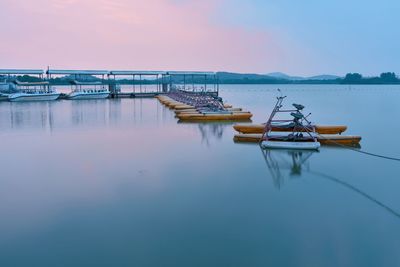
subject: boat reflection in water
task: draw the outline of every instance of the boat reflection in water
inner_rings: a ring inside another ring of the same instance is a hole
[[[400,219],[400,213],[369,194],[342,179],[316,171],[312,171],[310,167],[309,158],[315,153],[319,153],[321,152],[305,150],[303,151],[299,150],[295,151],[291,150],[261,149],[263,155],[272,177],[274,185],[279,191],[282,187],[286,177],[297,178],[301,177],[304,172],[312,176],[309,177],[315,177],[324,179],[346,188],[372,202]]]
[[[310,170],[308,159],[315,153],[319,153],[317,151],[305,150],[277,150],[261,149],[263,155],[265,159],[267,165],[271,173],[275,187],[279,189],[283,186],[286,175],[292,178],[300,177],[302,175],[303,169]]]
[[[179,124],[192,125],[194,129],[197,129],[201,136],[201,143],[207,145],[205,146],[210,146],[213,140],[221,141],[223,138],[226,129],[230,130],[234,122],[200,122],[202,123],[196,122],[182,121],[178,121]]]
[[[117,126],[122,127],[136,127],[137,124],[144,125],[150,125],[154,121],[161,123],[175,120],[173,117],[167,116],[160,111],[153,99],[95,99],[91,100],[67,101],[66,100],[54,101],[37,101],[16,103],[14,102],[0,102],[0,130],[1,134],[10,133],[16,134],[15,130],[19,130],[20,133],[24,134],[37,131],[45,131],[51,133],[54,131],[62,132],[68,129],[97,129]]]
[[[202,143],[207,145],[208,147],[210,144],[210,140],[214,139],[219,140],[221,140],[223,136],[226,125],[222,124],[198,124],[198,128],[200,133],[201,133],[202,139]]]

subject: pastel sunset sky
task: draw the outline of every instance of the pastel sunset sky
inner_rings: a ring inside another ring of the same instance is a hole
[[[0,68],[46,68],[95,69],[172,70],[204,70],[266,73],[280,71],[295,75],[337,74],[342,75],[348,72],[360,72],[366,75],[375,75],[385,71],[400,72],[400,0],[367,1],[355,0],[350,1],[342,0],[329,1],[313,0],[296,1],[290,0],[126,0],[0,0]]]

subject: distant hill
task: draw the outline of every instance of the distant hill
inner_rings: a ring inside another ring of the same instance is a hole
[[[335,75],[323,74],[325,75],[320,75],[309,77],[291,76],[287,74],[280,72],[273,72],[275,73],[271,73],[267,74],[267,76],[274,77],[280,79],[290,80],[292,81],[311,80],[335,80],[342,77],[340,77]]]
[[[307,78],[296,76],[291,76],[281,72],[274,72],[272,73],[267,74],[267,76],[273,77],[278,79],[291,80],[303,80]]]
[[[291,76],[284,73],[278,72],[271,73],[267,74],[246,74],[226,72],[219,72],[217,73],[220,83],[227,83],[231,84],[236,83],[243,84],[247,83],[254,84],[258,83],[263,84],[276,84],[281,83],[285,84],[292,83],[328,83],[335,83],[341,77],[333,75],[321,75],[310,77]]]
[[[238,73],[222,72],[218,72],[217,74],[220,80],[221,79],[240,79],[257,80],[266,79],[275,80],[279,78],[277,78],[272,76],[259,74],[244,74]]]
[[[222,72],[218,72],[217,75],[220,83],[235,84],[258,84],[256,83],[263,84],[270,84],[285,83],[286,80],[281,78],[269,76],[270,75],[254,74],[242,74],[238,73]]]

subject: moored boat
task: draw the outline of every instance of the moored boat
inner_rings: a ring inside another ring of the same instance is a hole
[[[0,81],[0,101],[8,101],[8,98],[11,93],[15,93],[16,92],[15,85],[12,83],[7,82],[6,79],[4,81]]]
[[[360,141],[362,140],[361,136],[349,135],[348,136],[344,135],[317,135],[316,137],[318,142],[322,145],[329,145],[333,146],[338,145],[355,146],[359,145]],[[262,138],[262,134],[237,134],[233,137],[235,142],[243,142],[256,143],[260,142],[261,138]],[[271,140],[278,141],[284,141],[288,136],[275,136],[270,138]],[[307,138],[303,136],[303,141],[313,141],[311,140],[307,140]]]
[[[0,101],[7,101],[9,98],[9,94],[4,93],[0,93]]]
[[[8,100],[12,102],[40,101],[51,101],[59,99],[60,94],[51,87],[48,82],[24,82],[14,81],[17,88],[18,92],[14,93],[8,95]]]
[[[223,120],[250,120],[253,115],[249,112],[212,112],[214,113],[208,112],[210,113],[204,113],[182,114],[178,114],[177,116],[180,120],[197,121],[202,121]]]
[[[311,113],[306,116],[303,113],[304,106],[299,104],[293,104],[294,109],[283,109],[283,100],[287,97],[279,96],[266,124],[238,124],[234,125],[234,129],[241,133],[234,136],[234,142],[254,142],[259,143],[262,148],[271,149],[310,150],[318,150],[321,145],[345,146],[360,147],[361,136],[345,136],[340,134],[347,130],[347,126],[329,126],[315,125],[310,122],[308,118]],[[274,118],[283,113],[290,114],[291,119]]]
[[[100,99],[105,99],[109,97],[110,96],[110,92],[106,85],[101,83],[102,82],[79,82],[75,80],[74,81],[70,81],[73,87],[72,92],[67,95],[67,99],[72,100],[79,100]]]
[[[312,131],[315,127],[315,131],[320,134],[341,134],[347,130],[347,126],[339,125],[335,126],[315,125],[306,125],[305,127],[296,129],[301,132]],[[265,130],[266,124],[237,124],[232,127],[236,130],[241,133],[250,133],[248,134],[257,133],[261,133]],[[294,125],[291,123],[287,124],[271,124],[271,131],[278,132],[292,132],[294,129]]]
[[[175,111],[176,114],[182,114],[193,113],[197,113],[201,112],[206,109],[197,108],[199,109],[193,108],[190,109],[178,110]],[[243,111],[242,108],[227,108],[226,111],[232,112],[236,112]]]
[[[180,104],[182,105],[178,105],[174,106],[174,109],[177,110],[185,110],[194,108],[193,106],[184,104]]]
[[[302,112],[305,106],[297,104],[293,104],[295,109],[290,109],[288,110],[282,109],[283,105],[282,106],[283,100],[287,97],[281,96],[277,97],[277,101],[266,124],[259,140],[261,147],[268,149],[284,149],[307,150],[318,150],[321,145],[317,138],[317,134],[315,129],[307,118]],[[286,125],[290,125],[291,133],[284,135],[276,135],[272,129],[277,126]],[[290,113],[292,119],[276,119],[277,114]]]
[[[277,141],[273,141],[267,140],[269,141],[263,141],[261,144],[262,147],[268,149],[281,149],[300,150],[317,150],[320,148],[321,144],[318,142],[297,142]]]

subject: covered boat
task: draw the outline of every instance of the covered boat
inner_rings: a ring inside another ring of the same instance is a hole
[[[38,101],[50,101],[58,99],[61,93],[56,92],[49,84],[48,82],[25,82],[13,81],[17,88],[17,92],[8,95],[8,100],[14,102]]]
[[[106,85],[100,82],[79,82],[75,80],[73,80],[72,82],[71,80],[72,90],[67,96],[67,99],[74,100],[96,99],[105,99],[109,97],[110,96],[110,92]]]
[[[4,81],[0,81],[0,101],[6,101],[9,99],[9,95],[12,93],[16,93],[17,92],[16,87],[14,83],[10,83],[5,80]]]

